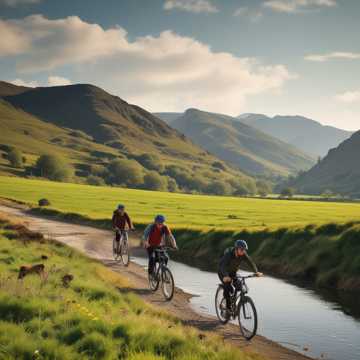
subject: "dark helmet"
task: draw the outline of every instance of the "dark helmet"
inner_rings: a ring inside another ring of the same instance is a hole
[[[239,248],[244,250],[248,250],[248,246],[246,241],[244,240],[239,240],[241,239],[237,240],[236,239],[234,246],[235,248]]]
[[[164,223],[166,219],[165,220],[165,216],[161,215],[157,215],[155,218],[155,222],[162,223]]]
[[[118,210],[124,210],[125,208],[126,207],[122,204],[119,204],[117,207]]]

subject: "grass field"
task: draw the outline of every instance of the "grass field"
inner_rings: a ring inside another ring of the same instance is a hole
[[[342,223],[360,220],[360,204],[352,203],[346,203],[253,199],[177,194],[147,191],[60,183],[11,177],[0,177],[0,196],[34,204],[41,198],[49,199],[53,208],[63,212],[77,213],[95,219],[102,219],[111,218],[112,212],[118,203],[124,203],[136,224],[144,224],[150,222],[155,214],[162,213],[166,215],[170,226],[176,228],[207,230],[211,229],[240,231],[245,229],[249,231],[261,230],[266,228],[272,230],[282,227],[290,228],[295,227],[303,227],[309,224]]]
[[[150,360],[198,360],[203,359],[218,360],[260,360],[260,357],[242,351],[224,344],[223,340],[211,334],[200,334],[197,330],[184,326],[170,314],[144,303],[139,297],[128,291],[129,284],[120,275],[109,270],[99,263],[88,259],[72,249],[60,244],[42,240],[42,236],[30,232],[23,227],[15,224],[0,214],[0,359],[48,360],[109,359]],[[36,275],[30,275],[21,280],[16,280],[20,265],[44,263],[47,275],[42,279]],[[67,288],[62,285],[62,277],[69,273],[75,277]]]

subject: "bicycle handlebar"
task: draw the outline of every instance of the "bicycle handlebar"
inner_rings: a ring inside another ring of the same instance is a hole
[[[242,279],[255,278],[259,277],[255,274],[250,274],[252,275],[240,276],[242,275],[238,276],[237,277],[237,278]]]

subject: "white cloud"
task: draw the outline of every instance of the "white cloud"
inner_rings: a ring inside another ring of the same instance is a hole
[[[70,85],[73,83],[68,79],[63,77],[57,76],[49,76],[48,79],[48,85],[51,86],[59,86]]]
[[[34,4],[41,2],[41,0],[0,0],[0,6],[2,5],[11,7],[15,7],[19,5]]]
[[[209,110],[235,114],[240,113],[247,97],[266,92],[277,92],[293,76],[284,65],[266,65],[259,63],[256,59],[240,58],[225,52],[215,52],[207,45],[189,37],[184,37],[167,30],[156,37],[152,36],[139,37],[133,41],[128,40],[126,31],[119,27],[106,30],[96,24],[89,24],[76,17],[54,20],[49,20],[37,14],[21,20],[11,20],[3,22],[16,30],[19,34],[26,33],[29,45],[19,57],[15,58],[19,72],[29,72],[48,71],[59,67],[73,65],[73,76],[78,81],[96,84],[130,101],[151,110],[181,110],[191,106]]]
[[[257,10],[254,11],[250,9],[247,7],[238,7],[233,14],[233,16],[238,17],[243,17],[248,19],[253,22],[257,22],[258,21],[263,17],[263,13],[261,11]]]
[[[333,53],[323,54],[312,54],[305,56],[305,60],[317,62],[325,62],[331,60],[337,60],[341,59],[348,60],[353,60],[360,59],[360,53],[344,52],[331,52]]]
[[[218,11],[217,7],[207,0],[166,0],[164,4],[164,9],[167,10],[172,10],[177,9],[190,12],[197,13],[214,13],[218,12]]]
[[[37,81],[25,81],[21,79],[17,78],[18,79],[8,81],[13,84],[18,86],[31,87],[35,87],[39,86],[39,85]]]
[[[323,7],[333,7],[337,5],[337,2],[334,0],[268,0],[263,3],[263,6],[277,12],[290,13],[297,13],[302,11],[307,10],[315,9]]]
[[[360,103],[360,90],[358,91],[348,91],[341,94],[336,95],[335,98],[336,100],[340,102],[349,104],[354,103]]]

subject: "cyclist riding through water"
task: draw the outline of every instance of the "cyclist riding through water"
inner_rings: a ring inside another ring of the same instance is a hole
[[[154,253],[155,249],[165,245],[166,243],[166,238],[170,244],[173,248],[177,249],[177,247],[175,239],[169,228],[165,223],[165,216],[161,215],[157,215],[154,220],[154,223],[148,225],[144,232],[144,245],[147,250],[148,255],[149,259],[148,268],[148,273],[152,275],[156,260]]]
[[[247,263],[249,267],[253,270],[256,276],[262,276],[263,274],[259,272],[256,265],[247,253],[248,246],[245,240],[236,240],[234,246],[225,250],[224,254],[219,263],[218,275],[223,285],[224,289],[224,296],[226,300],[226,306],[228,310],[230,310],[231,304],[231,294],[233,290],[233,282],[236,278],[236,274],[240,267],[243,262]]]
[[[117,209],[113,212],[112,221],[112,226],[113,228],[116,232],[116,241],[119,242],[121,237],[121,231],[128,230],[126,229],[133,230],[135,229],[129,216],[125,210],[125,206],[121,204],[118,204]]]

